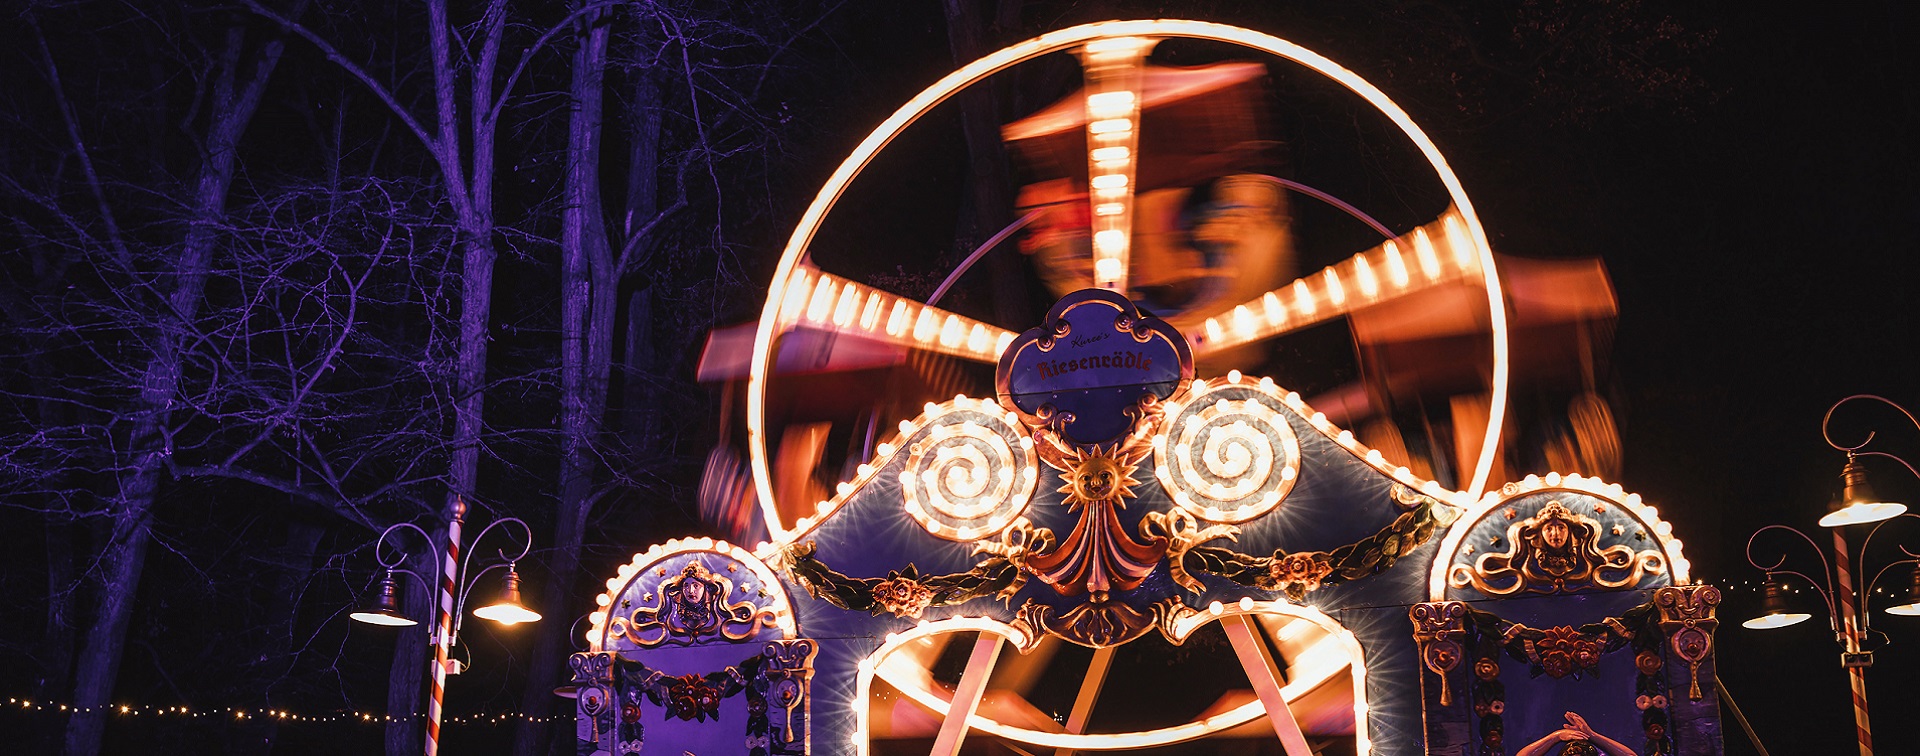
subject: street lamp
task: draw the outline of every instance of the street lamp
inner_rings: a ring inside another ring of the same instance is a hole
[[[351,613],[352,620],[383,626],[411,626],[419,623],[402,611],[397,573],[410,575],[433,597],[435,581],[402,565],[407,555],[399,545],[384,549],[390,536],[401,531],[411,531],[427,544],[436,562],[443,566],[438,594],[438,620],[429,639],[435,648],[425,754],[436,756],[446,676],[462,672],[465,666],[448,658],[452,647],[456,645],[467,600],[480,578],[497,569],[506,568],[502,590],[494,602],[472,610],[475,616],[509,626],[541,619],[541,615],[527,608],[522,601],[516,563],[531,551],[531,530],[524,521],[512,517],[498,519],[482,530],[472,543],[478,545],[496,528],[510,523],[518,526],[523,532],[518,553],[510,558],[504,549],[496,552],[500,560],[472,572],[472,554],[461,555],[461,534],[466,508],[463,500],[456,498],[452,505],[448,525],[447,547],[443,552],[426,531],[410,523],[398,523],[384,530],[375,545],[375,556],[385,571],[371,606]]]
[[[1920,556],[1901,544],[1897,547],[1904,557],[1884,565],[1857,591],[1853,577],[1863,566],[1862,559],[1880,529],[1898,519],[1920,519],[1920,515],[1906,513],[1906,505],[1879,497],[1868,484],[1861,457],[1872,456],[1894,459],[1920,478],[1920,472],[1898,456],[1882,452],[1861,450],[1875,437],[1871,432],[1861,443],[1849,446],[1835,443],[1829,429],[1834,410],[1853,399],[1871,399],[1893,406],[1920,430],[1920,420],[1898,404],[1877,395],[1855,395],[1844,398],[1831,407],[1823,420],[1822,433],[1828,444],[1848,456],[1842,472],[1842,491],[1818,523],[1832,531],[1834,544],[1832,560],[1813,538],[1798,529],[1776,524],[1763,527],[1750,537],[1746,552],[1750,564],[1764,572],[1761,614],[1742,623],[1743,627],[1760,630],[1787,627],[1809,619],[1812,615],[1792,611],[1788,604],[1785,587],[1778,576],[1796,576],[1807,582],[1822,599],[1837,641],[1842,647],[1841,661],[1850,678],[1860,753],[1864,756],[1872,756],[1864,672],[1873,662],[1873,651],[1861,646],[1870,627],[1871,614],[1864,599],[1889,570],[1907,564],[1913,573],[1903,602],[1884,610],[1894,615],[1920,615]],[[1788,557],[1784,551],[1769,565],[1755,558],[1754,545],[1762,534],[1776,530],[1792,533],[1808,544],[1822,565],[1818,580],[1796,570],[1782,569]],[[1859,554],[1850,558],[1845,532],[1848,526],[1875,524],[1862,543]]]

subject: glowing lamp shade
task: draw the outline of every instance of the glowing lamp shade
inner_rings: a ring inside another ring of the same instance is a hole
[[[521,599],[520,582],[516,569],[510,566],[505,579],[504,589],[496,602],[473,610],[472,615],[506,625],[513,625],[541,620],[542,616],[524,606]]]
[[[1896,517],[1905,512],[1907,508],[1904,504],[1885,500],[1878,496],[1867,482],[1865,468],[1851,455],[1843,470],[1843,493],[1830,512],[1819,520],[1819,524],[1825,527],[1835,527],[1876,522]]]
[[[1912,573],[1911,582],[1902,603],[1885,608],[1885,611],[1890,614],[1906,616],[1920,616],[1920,566],[1916,566]]]
[[[1741,623],[1744,628],[1760,630],[1780,628],[1790,626],[1809,619],[1810,614],[1790,612],[1785,594],[1784,586],[1769,575],[1763,585],[1763,594],[1762,615]]]
[[[404,614],[399,607],[398,587],[392,571],[388,571],[381,581],[378,594],[373,605],[369,608],[353,612],[349,615],[351,619],[370,624],[385,626],[410,626],[418,623]]]

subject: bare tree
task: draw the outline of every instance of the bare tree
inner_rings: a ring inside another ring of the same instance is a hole
[[[579,593],[591,515],[601,502],[658,487],[644,472],[659,465],[667,443],[653,426],[655,383],[673,370],[680,350],[653,352],[657,329],[674,329],[653,319],[653,292],[661,289],[714,313],[728,291],[746,283],[726,231],[733,222],[726,204],[742,181],[762,172],[776,147],[774,123],[757,100],[793,40],[829,14],[825,9],[776,5],[718,10],[690,2],[628,7],[618,14],[581,4],[571,74],[559,245],[561,267],[559,470],[550,578],[544,593],[547,606],[567,607]],[[551,712],[569,626],[558,622],[541,628],[521,710],[536,720]],[[605,432],[612,412],[613,360],[625,337],[624,434],[617,438]],[[517,727],[516,754],[547,753],[552,727],[530,722]],[[690,345],[711,323],[712,314],[680,323],[693,326],[668,337],[674,344]],[[602,149],[609,125],[620,130],[628,151],[610,156]],[[603,195],[608,172],[625,175],[612,210]],[[625,78],[627,98],[613,98],[614,111],[607,109],[610,73]],[[618,317],[625,291],[631,291],[624,322]],[[740,206],[758,205],[749,195]]]
[[[227,213],[228,200],[238,161],[238,147],[284,50],[279,39],[253,40],[242,23],[228,23],[219,46],[186,71],[205,92],[203,117],[187,119],[197,157],[187,169],[183,198],[165,228],[126,229],[120,219],[137,216],[123,206],[132,200],[114,190],[98,163],[100,145],[90,142],[92,120],[69,94],[60,56],[44,32],[35,12],[25,14],[43,79],[67,137],[65,160],[79,167],[86,200],[73,204],[56,192],[35,192],[22,185],[16,195],[37,197],[43,217],[64,221],[58,235],[27,232],[45,242],[60,239],[77,246],[68,252],[94,258],[126,284],[123,298],[94,313],[92,323],[113,334],[90,342],[141,353],[140,367],[108,378],[118,384],[88,395],[111,405],[85,408],[109,416],[95,439],[112,445],[112,457],[92,473],[106,477],[108,484],[95,492],[101,505],[80,504],[104,525],[105,538],[87,571],[94,597],[74,676],[72,699],[79,712],[70,720],[65,739],[65,752],[87,756],[99,751],[106,706],[112,694],[151,538],[150,515],[171,450],[169,435],[180,401],[186,354],[198,334],[197,318]],[[155,238],[162,240],[144,255]],[[46,402],[66,401],[45,395]]]

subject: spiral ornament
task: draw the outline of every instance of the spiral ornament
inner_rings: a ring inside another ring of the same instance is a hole
[[[1239,523],[1261,516],[1277,507],[1294,485],[1299,473],[1300,445],[1280,406],[1281,400],[1261,390],[1229,385],[1211,390],[1203,389],[1172,414],[1164,433],[1155,437],[1156,476],[1172,494],[1175,504],[1197,518],[1210,522]]]
[[[906,461],[898,476],[906,512],[931,534],[948,540],[971,541],[997,533],[1025,511],[1037,482],[1036,457],[1031,439],[1001,412],[949,407],[924,418],[905,445]]]

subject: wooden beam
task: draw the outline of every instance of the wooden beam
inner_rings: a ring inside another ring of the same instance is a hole
[[[1221,624],[1231,642],[1236,654],[1265,709],[1270,721],[1289,756],[1314,756],[1282,693],[1283,684],[1280,673],[1265,644],[1258,635],[1258,629],[1248,615],[1233,615],[1222,619]]]
[[[1001,649],[1001,637],[982,631],[974,645],[964,672],[931,752],[931,756],[953,756],[959,752],[963,740],[969,728],[967,722],[976,710]]]
[[[1110,668],[1115,649],[1112,645],[1095,648],[1065,727],[1068,733],[1083,734],[1086,726]],[[1073,748],[1062,747],[1056,750],[1055,756],[1073,756],[1076,752]]]

